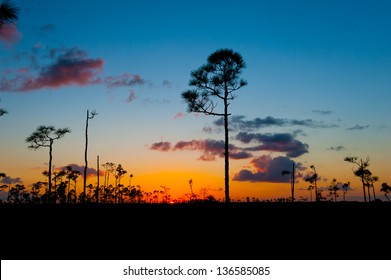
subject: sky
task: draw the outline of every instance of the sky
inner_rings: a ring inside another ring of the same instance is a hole
[[[315,166],[320,178],[318,186],[326,190],[334,178],[341,183],[350,182],[351,188],[346,195],[348,200],[363,200],[360,179],[353,174],[354,164],[344,161],[345,156],[356,156],[363,159],[370,158],[370,171],[380,179],[375,185],[376,197],[385,201],[384,195],[379,191],[382,182],[391,183],[389,156],[390,152],[391,56],[391,3],[387,1],[304,1],[222,1],[218,0],[178,1],[84,1],[12,0],[20,9],[16,24],[4,26],[0,33],[0,107],[9,113],[0,117],[0,171],[8,175],[2,182],[21,183],[28,187],[35,182],[46,180],[42,174],[48,167],[48,148],[30,150],[25,140],[40,125],[68,128],[72,131],[54,143],[53,156],[54,169],[60,169],[70,164],[77,168],[84,167],[85,130],[87,110],[96,110],[97,115],[89,120],[88,165],[91,170],[87,183],[96,184],[97,156],[101,165],[108,162],[122,165],[127,172],[124,178],[139,186],[145,191],[168,189],[172,197],[180,198],[190,193],[189,180],[193,180],[193,191],[198,194],[203,187],[218,200],[224,197],[223,125],[219,117],[187,112],[187,105],[181,97],[182,92],[189,89],[190,73],[206,63],[208,56],[217,50],[227,48],[239,53],[247,64],[241,75],[249,84],[240,89],[230,105],[230,195],[232,200],[289,198],[290,194],[289,176],[280,174],[296,162],[295,198],[311,199],[305,177],[312,174],[311,165]],[[82,190],[83,180],[79,177],[78,188]],[[219,103],[216,110],[224,110]]]

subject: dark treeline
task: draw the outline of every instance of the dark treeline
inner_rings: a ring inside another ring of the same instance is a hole
[[[210,194],[211,190],[205,187],[201,188],[197,194],[193,189],[193,179],[189,179],[189,190],[180,197],[171,197],[170,188],[165,186],[160,186],[152,191],[144,191],[141,186],[132,184],[133,174],[124,169],[122,165],[109,162],[100,165],[102,173],[97,172],[96,178],[103,177],[103,184],[89,184],[84,187],[78,185],[78,179],[85,176],[74,165],[69,165],[62,168],[41,173],[48,180],[38,181],[27,187],[19,182],[15,182],[4,173],[0,173],[0,191],[3,195],[0,203],[23,204],[43,204],[47,203],[64,204],[93,203],[105,204],[154,203],[184,203],[207,202],[226,202],[217,198]],[[289,171],[291,178],[291,196],[262,200],[256,197],[245,197],[238,199],[231,199],[232,202],[320,202],[347,202],[346,196],[351,189],[350,182],[338,183],[335,177],[327,187],[318,186],[319,176],[315,168],[312,164],[313,173],[303,179],[308,183],[309,199],[302,196],[298,197],[294,195],[294,171]],[[369,168],[369,157],[365,160],[354,157],[346,157],[345,161],[357,164],[358,168],[352,171],[358,177],[362,184],[364,202],[382,202],[378,195],[384,195],[386,203],[390,201],[391,186],[386,183],[374,185],[379,181],[379,177],[372,174]],[[282,176],[288,172],[282,169]],[[84,184],[87,181],[83,179]]]

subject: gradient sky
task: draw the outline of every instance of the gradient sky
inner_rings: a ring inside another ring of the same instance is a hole
[[[39,125],[52,125],[58,128],[69,127],[72,132],[54,143],[53,165],[58,168],[71,164],[84,166],[85,122],[87,109],[97,111],[98,115],[89,122],[89,167],[96,168],[96,159],[99,154],[100,163],[111,162],[122,165],[133,176],[132,183],[147,191],[162,190],[162,186],[168,187],[173,198],[190,193],[188,182],[192,178],[194,192],[206,187],[215,198],[224,198],[223,132],[220,118],[187,112],[180,92],[189,89],[190,72],[205,64],[208,56],[219,48],[229,48],[241,54],[247,66],[241,75],[249,84],[237,92],[238,96],[230,105],[231,144],[230,191],[232,199],[242,199],[248,196],[264,199],[290,196],[289,176],[281,176],[281,171],[290,167],[293,160],[298,167],[296,196],[309,198],[308,185],[302,178],[311,173],[310,166],[315,166],[321,179],[317,186],[328,187],[334,177],[339,182],[352,182],[348,199],[361,200],[362,190],[359,178],[353,176],[354,165],[342,160],[347,156],[370,157],[370,170],[380,179],[376,186],[377,198],[385,199],[379,191],[382,182],[391,183],[390,162],[391,46],[391,2],[383,0],[357,1],[217,1],[213,0],[181,1],[84,1],[12,0],[21,9],[16,26],[6,26],[0,33],[0,106],[9,113],[0,117],[0,171],[6,173],[13,182],[20,182],[28,186],[44,178],[41,172],[47,169],[48,149],[30,150],[25,140]],[[90,176],[88,182],[96,184],[96,177]],[[77,188],[82,189],[81,177]]]

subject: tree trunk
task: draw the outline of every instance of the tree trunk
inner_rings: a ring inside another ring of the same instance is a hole
[[[51,179],[52,171],[52,151],[53,139],[50,139],[49,150],[49,158],[48,175],[48,202],[51,203],[51,197],[52,183]]]
[[[99,203],[99,187],[100,189],[99,182],[99,154],[97,157],[97,183],[96,198],[96,202]]]
[[[364,202],[368,201],[367,200],[366,198],[365,183],[364,178],[362,174],[361,178],[363,187]]]
[[[376,202],[375,188],[372,184],[373,194],[374,199]]]
[[[294,187],[295,181],[294,183],[295,179],[295,165],[294,161],[292,166],[291,181],[291,186],[292,198],[292,202],[294,202]]]
[[[226,93],[226,97],[224,100],[224,120],[225,140],[225,148],[224,152],[225,160],[225,199],[226,203],[230,203],[229,188],[229,137],[228,132],[229,134],[228,125],[228,101],[227,99],[228,97]]]
[[[87,168],[88,162],[87,158],[88,140],[88,124],[89,114],[89,110],[87,110],[86,126],[85,133],[85,140],[86,138],[85,147],[85,163],[84,170],[83,187],[84,195],[83,202],[86,202],[86,186]]]

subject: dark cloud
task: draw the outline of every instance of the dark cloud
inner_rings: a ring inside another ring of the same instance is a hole
[[[318,122],[311,119],[300,120],[292,119],[286,119],[276,118],[269,116],[262,118],[256,118],[252,120],[246,120],[245,116],[239,115],[235,115],[230,118],[230,126],[231,130],[236,131],[251,131],[266,127],[275,126],[280,126],[278,127],[287,126],[301,126],[315,128],[325,128],[338,127],[334,124],[327,124],[323,122]],[[213,122],[217,127],[221,127],[225,125],[222,118],[221,118]]]
[[[154,104],[158,104],[162,105],[169,104],[170,102],[170,100],[166,99],[154,99],[147,98],[143,99],[142,103],[143,105]]]
[[[65,169],[68,166],[69,166],[73,169],[72,170],[80,172],[80,176],[83,177],[84,177],[84,166],[81,166],[77,164],[68,164],[70,165],[58,167],[57,166],[56,171],[60,171]],[[87,167],[86,175],[87,179],[88,177],[92,177],[96,176],[98,170],[93,168]],[[101,171],[101,169],[99,175],[102,176],[104,175],[104,171]]]
[[[171,88],[172,87],[172,83],[170,81],[166,80],[165,79],[162,83],[162,86],[167,88]]]
[[[252,157],[252,154],[248,152],[244,151],[239,151],[241,152],[231,152],[230,154],[230,158],[235,159],[247,159]]]
[[[361,126],[363,125],[355,125],[355,126],[347,128],[346,130],[363,130],[370,127],[368,126],[370,125]]]
[[[6,176],[0,180],[0,183],[5,184],[22,184],[23,182],[21,178],[20,177],[12,178],[8,176]]]
[[[303,143],[294,138],[293,134],[285,133],[277,133],[273,134],[267,133],[266,134],[241,132],[235,138],[243,143],[247,144],[251,142],[261,143],[262,144],[257,146],[246,148],[246,150],[251,151],[262,151],[281,152],[286,153],[286,156],[291,157],[297,157],[307,153],[309,148],[308,144]]]
[[[340,151],[345,150],[347,149],[343,146],[334,146],[336,147],[332,146],[327,149],[329,150],[336,151]]]
[[[55,24],[49,23],[50,24],[46,24],[40,27],[40,30],[44,32],[50,32],[55,30]]]
[[[332,111],[328,110],[312,110],[313,113],[318,114],[325,115],[329,115],[333,112]]]
[[[287,133],[265,134],[241,132],[236,136],[236,140],[238,140],[245,144],[249,144],[250,142],[261,143],[259,145],[248,147],[240,147],[229,143],[230,159],[245,159],[250,158],[254,155],[250,152],[260,151],[277,152],[285,153],[287,157],[297,157],[308,152],[308,145],[299,141],[293,137],[294,135]],[[193,151],[202,151],[202,156],[198,159],[209,161],[214,160],[218,157],[224,157],[225,142],[221,140],[205,139],[207,140],[202,140],[180,141],[173,145],[169,142],[158,142],[151,145],[150,149],[167,152],[170,151],[186,150]]]
[[[97,83],[102,83],[108,87],[109,88],[126,87],[140,85],[144,85],[145,81],[138,75],[136,74],[124,73],[119,76],[109,76],[102,79],[99,79],[94,82]]]
[[[233,180],[236,181],[264,182],[279,183],[290,182],[290,176],[283,176],[281,171],[287,170],[291,170],[294,162],[290,159],[286,157],[280,157],[272,158],[268,155],[264,155],[254,159],[250,163],[255,169],[255,171],[244,169],[234,175]],[[303,170],[301,163],[295,163],[297,173],[296,178],[302,177],[301,170]]]
[[[126,103],[130,103],[134,101],[136,99],[136,95],[134,91],[133,90],[129,90],[129,94],[126,100],[125,101]]]
[[[207,139],[205,140],[201,140],[181,141],[177,142],[174,147],[173,150],[198,150],[202,152],[202,155],[198,158],[199,160],[210,161],[216,160],[216,156],[218,157],[222,157],[224,153],[224,141],[223,141]],[[233,147],[231,144],[230,146],[231,150]]]
[[[184,141],[180,141],[173,145],[169,142],[158,142],[151,145],[150,149],[155,150],[167,152],[170,151],[186,150],[193,151],[201,151],[202,155],[197,159],[205,161],[211,161],[216,160],[217,157],[224,157],[224,148],[225,146],[224,141],[220,140],[207,139],[205,140],[198,140]],[[231,144],[229,146],[231,159],[244,159],[252,157],[252,153],[245,151]]]
[[[208,126],[204,127],[203,128],[202,130],[204,130],[202,131],[209,134],[212,133],[213,129],[212,127]]]

